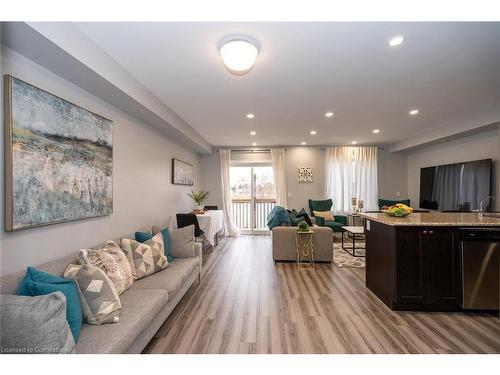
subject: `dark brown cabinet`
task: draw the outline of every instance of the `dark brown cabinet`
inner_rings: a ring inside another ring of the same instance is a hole
[[[373,292],[387,305],[394,310],[418,310],[441,311],[458,310],[460,305],[460,277],[458,228],[452,227],[391,226],[372,221],[370,227],[366,232],[366,285]]]
[[[459,266],[458,232],[455,228],[443,227],[417,227],[405,228],[401,227],[396,232],[396,275],[397,281],[395,301],[398,305],[409,304],[442,305],[459,306]]]

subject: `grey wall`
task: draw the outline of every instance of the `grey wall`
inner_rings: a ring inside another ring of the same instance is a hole
[[[199,156],[173,143],[163,135],[134,118],[119,111],[111,106],[10,50],[2,47],[1,72],[13,75],[114,121],[113,133],[114,153],[113,183],[114,187],[114,213],[106,217],[90,219],[7,233],[4,230],[4,213],[3,132],[0,132],[2,179],[0,186],[1,201],[0,206],[1,217],[0,222],[0,271],[2,275],[11,273],[22,269],[29,265],[36,265],[56,258],[85,247],[132,232],[144,225],[165,224],[174,213],[191,209],[194,204],[186,195],[192,188],[171,184],[171,158],[175,157],[193,164],[199,171]],[[196,179],[198,185],[199,175]]]
[[[407,157],[408,189],[410,198],[414,207],[418,207],[420,182],[420,168],[437,165],[491,158],[493,161],[493,174],[492,178],[493,186],[493,194],[497,197],[494,203],[494,210],[500,210],[500,183],[499,179],[500,173],[500,130],[494,130],[479,134],[437,144],[431,146],[408,152]]]
[[[320,199],[324,197],[325,159],[325,151],[319,147],[299,146],[286,146],[286,176],[288,196],[288,207],[297,209],[304,208],[308,209],[308,198],[314,198]],[[379,150],[378,171],[379,196],[387,198],[396,198],[399,192],[401,197],[407,197],[406,155],[402,153],[391,153],[385,150]],[[201,180],[203,185],[199,188],[210,191],[210,196],[206,204],[222,205],[220,174],[218,152],[211,155],[204,155],[200,157]],[[269,154],[233,154],[232,159],[235,163],[255,160],[262,163],[264,157],[270,162]],[[297,183],[297,171],[298,167],[313,167],[313,183]]]

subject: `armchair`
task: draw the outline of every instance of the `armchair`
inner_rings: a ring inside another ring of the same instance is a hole
[[[331,199],[323,200],[315,200],[309,199],[309,207],[311,215],[315,218],[316,224],[319,226],[323,226],[331,228],[333,232],[341,232],[342,226],[347,226],[347,217],[342,215],[334,215],[335,221],[327,221],[322,217],[314,216],[314,211],[331,211],[333,203]]]

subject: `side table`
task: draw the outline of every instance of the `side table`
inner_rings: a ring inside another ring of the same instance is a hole
[[[310,264],[313,269],[315,268],[314,259],[314,231],[310,230],[306,231],[298,231],[298,229],[295,233],[296,243],[297,261],[297,265],[300,269],[303,262],[304,258],[307,258]]]

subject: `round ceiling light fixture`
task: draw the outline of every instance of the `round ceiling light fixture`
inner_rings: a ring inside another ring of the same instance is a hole
[[[392,38],[387,42],[388,46],[392,47],[396,47],[400,45],[405,41],[405,37],[401,35],[399,35]]]
[[[256,116],[254,114],[250,113],[249,113],[245,116],[249,119],[252,119]]]
[[[325,115],[325,117],[329,118],[333,117],[334,113],[332,112],[326,112]]]
[[[223,44],[219,51],[224,65],[229,72],[238,75],[243,75],[249,72],[253,68],[259,51],[255,45],[248,41],[243,39],[233,39]]]
[[[418,114],[419,112],[419,110],[418,109],[414,109],[409,111],[409,115],[414,116]]]

